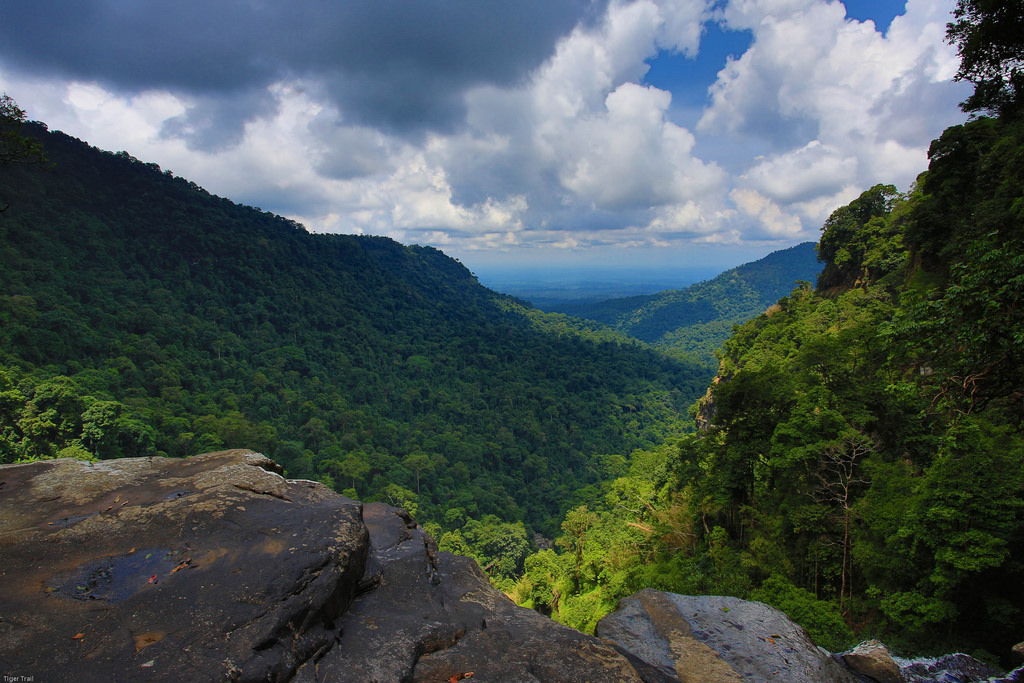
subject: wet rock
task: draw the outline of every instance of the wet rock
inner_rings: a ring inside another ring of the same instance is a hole
[[[472,560],[437,551],[434,541],[401,512],[382,504],[366,504],[364,514],[372,545],[363,593],[355,599],[341,621],[341,639],[314,667],[300,673],[310,681],[350,681],[369,682],[458,680],[472,672],[474,681],[640,681],[639,677],[623,656],[603,643],[514,604],[492,586]]]
[[[360,519],[360,505],[312,482],[285,481],[273,461],[249,451],[235,450],[182,459],[142,458],[91,463],[59,460],[0,467],[0,573],[3,583],[3,609],[0,624],[0,667],[6,675],[33,676],[35,680],[283,680],[330,647],[336,636],[335,621],[351,600],[361,578],[367,550],[366,531]]]
[[[876,640],[869,640],[861,643],[851,650],[840,655],[847,667],[859,674],[866,676],[879,683],[903,683],[903,678],[900,672],[900,668],[885,645]]]
[[[1024,665],[1024,641],[1015,645],[1011,650],[1010,658],[1014,666],[1020,666]]]
[[[955,653],[932,658],[920,658],[908,660],[898,659],[903,681],[907,683],[973,683],[983,681],[997,682],[1012,679],[998,678],[1001,672],[970,656],[962,653]]]
[[[728,597],[676,595],[648,589],[620,601],[617,611],[603,618],[597,625],[596,634],[611,643],[631,661],[644,680],[650,682],[683,681],[805,681],[845,683],[858,680],[828,653],[814,645],[804,630],[779,611],[765,604]]]

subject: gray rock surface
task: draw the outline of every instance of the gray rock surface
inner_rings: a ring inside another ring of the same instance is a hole
[[[596,635],[612,643],[632,662],[646,682],[674,681],[691,682],[744,681],[813,681],[817,683],[845,683],[859,680],[828,653],[814,645],[804,630],[779,611],[765,604],[728,597],[704,596],[681,596],[648,589],[622,600],[617,611],[603,618],[597,625]]]
[[[840,655],[847,667],[855,672],[868,677],[879,683],[904,683],[899,666],[890,653],[887,647],[877,640],[870,640],[861,643],[851,650]]]
[[[603,642],[561,625],[530,610],[519,608],[491,585],[472,559],[438,552],[433,540],[400,511],[380,504],[366,504],[363,516],[370,533],[371,552],[367,567],[367,590],[354,601],[341,621],[341,637],[337,645],[317,663],[314,670],[301,672],[310,681],[388,682],[393,681],[448,681],[472,674],[472,681],[637,681],[641,680],[625,658]]]
[[[367,544],[358,504],[312,482],[286,482],[271,459],[246,451],[226,451],[184,459],[146,458],[87,463],[70,459],[0,467],[0,571],[3,599],[0,626],[0,669],[5,675],[31,677],[37,681],[249,680],[288,679],[300,665],[328,649],[336,639],[334,622],[351,601],[363,573]]]
[[[608,645],[517,606],[491,586],[472,560],[437,552],[435,544],[404,512],[381,504],[362,505],[309,481],[285,481],[271,460],[249,451],[235,450],[180,459],[144,458],[91,463],[63,460],[0,467],[0,674],[38,681],[382,681],[446,681],[473,673],[474,681],[640,681],[628,661]]]

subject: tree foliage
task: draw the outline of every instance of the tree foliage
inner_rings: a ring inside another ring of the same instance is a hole
[[[1020,0],[958,0],[953,13],[954,21],[947,25],[947,40],[958,48],[961,64],[956,76],[957,80],[967,80],[975,85],[975,92],[961,105],[964,110],[970,112],[985,112],[998,115],[1013,116],[1019,114],[1024,86],[1024,2]]]
[[[231,447],[255,448],[278,460],[291,476],[323,481],[362,499],[396,501],[416,507],[418,518],[444,523],[448,510],[460,509],[468,520],[492,515],[552,534],[571,495],[603,476],[590,455],[654,445],[685,429],[685,409],[711,376],[707,369],[674,360],[620,334],[555,320],[484,288],[464,266],[432,248],[400,245],[386,238],[310,234],[291,221],[210,195],[188,181],[122,153],[105,153],[74,139],[26,122],[22,131],[43,145],[56,166],[12,165],[4,168],[4,191],[18,198],[0,220],[0,364],[14,377],[5,448],[2,461],[53,455],[73,445],[101,458],[145,453],[178,456]],[[73,408],[39,394],[56,381],[77,401]]]
[[[1016,119],[981,119],[950,129],[933,145],[930,168],[905,196],[890,186],[876,186],[833,214],[823,227],[819,253],[826,263],[817,289],[801,285],[759,317],[737,327],[721,349],[718,377],[692,410],[699,430],[659,453],[656,467],[638,470],[644,459],[634,455],[632,470],[609,486],[602,505],[580,499],[597,518],[592,525],[577,525],[579,507],[566,518],[560,555],[548,550],[528,561],[517,597],[567,623],[588,627],[632,589],[647,586],[683,593],[726,594],[766,601],[790,613],[822,644],[840,650],[865,637],[880,637],[903,651],[930,655],[952,650],[1006,654],[1024,627],[1024,440],[1022,421],[1024,325],[1020,297],[1024,271],[1022,128]]]

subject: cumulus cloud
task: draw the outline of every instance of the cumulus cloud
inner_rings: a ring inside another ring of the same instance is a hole
[[[850,21],[835,0],[528,0],[518,3],[403,0],[330,3],[301,0],[285,5],[254,0],[234,2],[91,0],[74,3],[39,0],[14,8],[0,28],[0,82],[34,116],[107,149],[123,149],[194,180],[212,191],[299,219],[315,230],[390,235],[402,241],[434,244],[455,255],[492,250],[584,250],[598,246],[678,248],[688,244],[792,243],[813,237],[829,212],[879,181],[906,187],[926,165],[927,144],[947,125],[963,119],[955,104],[964,98],[963,84],[952,84],[956,53],[942,41],[949,8],[932,0],[911,0],[883,35],[871,22]],[[702,34],[709,21],[751,33],[750,48],[721,66],[701,116],[684,122],[672,108],[672,93],[645,82],[650,60],[669,52],[700,60]]]
[[[943,40],[948,9],[927,0],[909,0],[905,14],[895,18],[885,36],[877,31],[873,23],[847,20],[842,4],[808,0],[732,0],[721,15],[727,26],[753,31],[754,40],[748,52],[726,65],[711,90],[711,102],[697,126],[699,133],[749,137],[766,143],[773,153],[754,159],[739,175],[735,183],[748,209],[753,206],[749,191],[803,217],[805,226],[817,226],[835,207],[874,183],[885,182],[905,186],[927,165],[926,146],[944,127],[963,119],[954,103],[963,98],[963,88],[950,80],[957,67],[956,54]]]
[[[602,11],[599,0],[521,0],[517,2],[442,0],[412,0],[321,2],[317,0],[213,2],[206,0],[77,0],[36,0],[8,6],[0,30],[0,54],[6,61],[34,74],[95,82],[117,92],[132,92],[158,89],[204,96],[203,106],[190,110],[180,125],[187,129],[219,126],[238,128],[238,116],[228,111],[240,92],[250,96],[276,82],[297,77],[322,81],[334,102],[355,121],[402,131],[453,127],[462,118],[461,92],[480,83],[512,85],[550,56],[556,39]],[[244,121],[264,112],[257,109]]]

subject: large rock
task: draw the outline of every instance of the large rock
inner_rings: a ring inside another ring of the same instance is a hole
[[[617,611],[603,618],[597,625],[596,634],[616,646],[633,664],[646,682],[811,681],[818,683],[850,683],[859,680],[828,653],[814,645],[805,631],[778,610],[762,603],[745,601],[730,597],[676,595],[648,589],[620,601]]]
[[[335,621],[351,600],[361,579],[367,550],[366,531],[360,519],[360,505],[315,483],[284,481],[272,460],[247,451],[228,451],[184,459],[146,458],[87,463],[69,459],[0,467],[0,574],[3,607],[0,611],[0,668],[5,675],[33,676],[36,681],[247,680],[288,679],[300,665],[324,653],[336,639]]]
[[[856,672],[880,683],[904,683],[899,666],[883,643],[876,640],[870,640],[861,643],[851,650],[840,655],[847,667]]]
[[[474,675],[475,680],[528,681],[640,681],[627,660],[608,645],[515,605],[491,586],[472,560],[437,552],[434,542],[401,511],[381,504],[360,505],[313,482],[284,480],[271,460],[247,451],[229,451],[183,459],[149,458],[88,463],[66,459],[0,468],[0,672],[33,680],[117,681],[168,680],[184,681],[445,681]]]
[[[492,587],[472,559],[438,552],[434,541],[401,512],[380,504],[367,504],[363,515],[371,536],[371,554],[367,566],[366,591],[354,600],[341,622],[341,641],[314,666],[302,671],[302,680],[370,682],[459,680],[472,674],[473,681],[640,681],[639,677],[623,656],[601,641],[563,626],[532,611],[518,607]]]
[[[1016,666],[1024,665],[1024,641],[1015,645],[1011,650],[1011,662]]]

